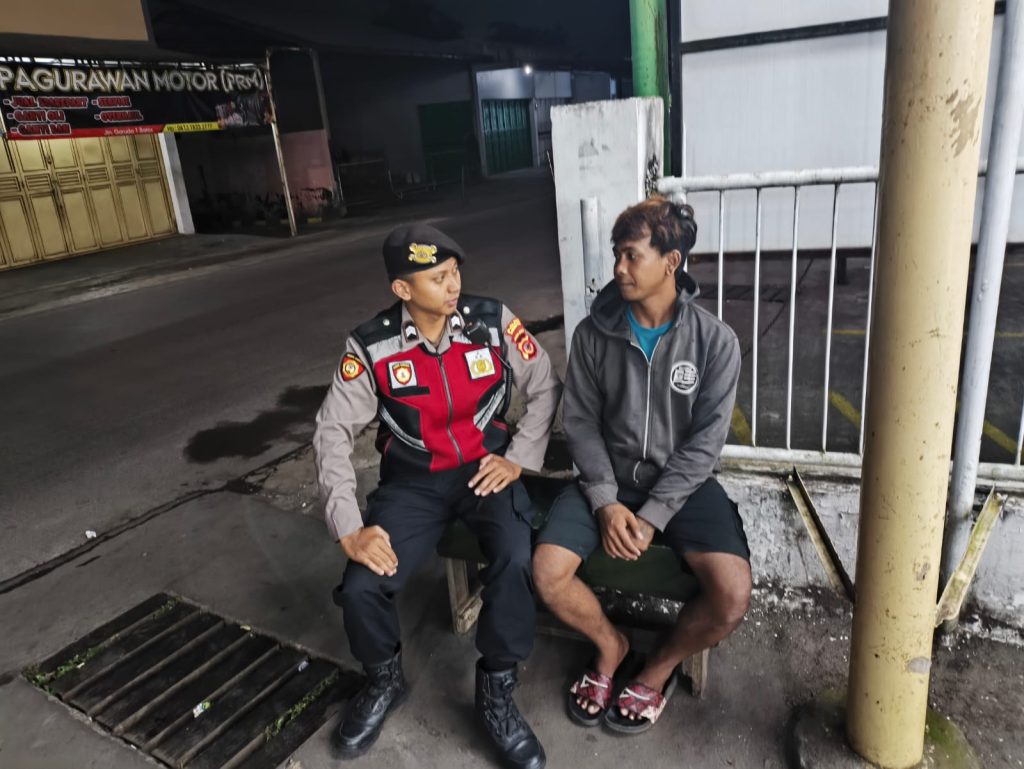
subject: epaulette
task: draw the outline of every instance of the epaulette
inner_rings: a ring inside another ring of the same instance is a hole
[[[402,302],[398,301],[375,316],[354,329],[352,334],[365,348],[396,335],[400,332]]]
[[[501,323],[502,303],[493,298],[462,294],[459,300],[459,311],[469,320],[480,317],[492,327],[499,328]]]

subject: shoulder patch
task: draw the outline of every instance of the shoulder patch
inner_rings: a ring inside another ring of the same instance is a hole
[[[351,353],[346,353],[341,362],[340,367],[340,373],[343,381],[347,382],[355,379],[363,373],[366,369],[362,361],[355,355]]]
[[[524,360],[529,361],[536,355],[537,349],[536,345],[522,323],[517,317],[513,317],[507,325],[505,329],[505,333],[511,340]]]

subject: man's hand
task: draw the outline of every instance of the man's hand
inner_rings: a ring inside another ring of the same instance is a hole
[[[397,557],[390,545],[390,538],[386,531],[377,525],[367,527],[363,527],[340,539],[341,547],[349,559],[365,566],[375,573],[380,576],[394,576],[397,571],[398,562]]]
[[[475,495],[482,496],[501,491],[521,476],[522,468],[518,465],[498,455],[488,454],[480,460],[479,469],[475,476],[469,481],[469,487],[475,489]]]
[[[645,535],[642,539],[639,535],[643,532],[636,516],[624,505],[617,503],[598,508],[597,515],[599,520],[603,547],[611,557],[632,560],[637,560],[651,540]]]
[[[632,530],[634,541],[641,552],[645,552],[652,543],[654,535],[656,531],[655,527],[644,518],[633,516],[636,523]]]

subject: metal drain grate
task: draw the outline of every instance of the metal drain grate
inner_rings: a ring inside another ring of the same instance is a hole
[[[86,715],[106,729],[165,764],[180,769],[273,769],[328,719],[330,705],[351,696],[360,684],[361,677],[203,610],[173,596],[160,593],[118,617],[24,673],[30,681]]]

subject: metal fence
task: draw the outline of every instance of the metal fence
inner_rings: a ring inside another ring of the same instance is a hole
[[[754,218],[752,356],[750,432],[751,446],[728,444],[722,455],[727,458],[758,462],[810,464],[856,468],[861,465],[864,443],[864,418],[860,421],[857,453],[830,450],[828,438],[830,385],[837,260],[837,234],[839,219],[839,190],[843,185],[872,184],[875,190],[871,240],[864,353],[861,371],[861,415],[866,404],[867,366],[871,336],[877,227],[877,191],[878,169],[872,166],[677,178],[667,177],[658,181],[658,191],[673,198],[693,193],[718,193],[717,316],[723,320],[725,293],[725,253],[726,191],[754,190],[756,211]],[[792,444],[794,350],[796,322],[801,194],[808,187],[831,187],[833,192],[825,351],[822,375],[824,385],[820,450],[793,449]],[[764,190],[774,188],[792,188],[794,192],[792,218],[792,245],[789,287],[789,321],[787,359],[785,437],[783,446],[758,446],[757,432],[758,418],[759,325],[762,255],[762,219]],[[1024,440],[1024,406],[1022,402],[1015,454],[1012,461],[1005,463],[980,463],[979,474],[986,479],[1024,481],[1024,468],[1021,463]],[[1017,174],[1024,172],[1024,163],[1018,162]],[[985,175],[984,164],[979,174]]]

